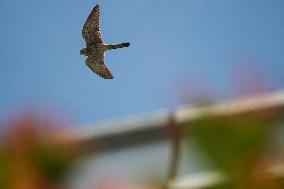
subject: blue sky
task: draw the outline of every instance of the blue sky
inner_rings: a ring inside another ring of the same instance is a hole
[[[1,25],[0,34],[0,88],[0,119],[23,107],[35,104],[45,107],[52,107],[58,111],[68,114],[78,123],[91,122],[136,113],[149,111],[167,107],[172,108],[183,102],[181,98],[187,91],[189,96],[200,93],[212,94],[221,98],[235,96],[239,88],[238,78],[245,85],[255,79],[261,80],[260,84],[271,90],[284,88],[284,1],[280,0],[242,0],[238,1],[230,0],[213,1],[209,0],[182,0],[176,1],[154,0],[111,0],[101,1],[81,0],[73,1],[55,0],[45,1],[29,0],[25,1],[15,0],[2,0],[0,8],[0,21]],[[92,73],[84,64],[85,58],[79,55],[79,50],[85,45],[80,32],[85,20],[97,2],[101,7],[101,30],[106,43],[131,42],[131,47],[111,51],[106,54],[106,64],[115,76],[115,80],[103,80]],[[243,90],[248,94],[252,89],[252,85],[248,84]]]

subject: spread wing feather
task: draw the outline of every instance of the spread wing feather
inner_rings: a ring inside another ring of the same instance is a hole
[[[98,53],[100,54],[94,55],[89,56],[86,60],[86,65],[95,73],[101,77],[105,79],[113,79],[113,76],[104,63],[104,54],[102,53]]]
[[[103,42],[102,37],[102,35],[99,28],[99,24],[100,8],[98,4],[93,8],[93,9],[89,15],[83,27],[82,34],[83,38],[84,38],[87,44],[87,46],[90,45],[94,43],[101,43]]]

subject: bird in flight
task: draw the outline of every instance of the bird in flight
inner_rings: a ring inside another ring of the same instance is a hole
[[[102,35],[100,31],[99,24],[100,8],[98,4],[93,8],[93,9],[89,15],[83,27],[82,31],[82,35],[86,42],[86,48],[81,49],[80,51],[80,55],[84,55],[88,57],[87,58],[85,62],[88,67],[95,73],[101,77],[105,79],[113,79],[113,75],[112,74],[104,63],[104,55],[105,51],[113,49],[122,48],[130,46],[130,43],[123,43],[111,45],[112,44],[106,44],[103,42]]]

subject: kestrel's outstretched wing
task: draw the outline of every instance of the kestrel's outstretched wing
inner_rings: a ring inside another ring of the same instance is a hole
[[[82,34],[82,35],[86,42],[87,46],[88,46],[95,43],[101,43],[103,42],[102,37],[102,35],[99,29],[99,24],[100,8],[98,4],[93,8],[93,9],[89,15],[83,27]]]
[[[97,53],[96,55],[92,55],[88,56],[88,57],[85,62],[90,69],[95,73],[101,77],[105,79],[113,79],[113,76],[104,63],[104,53]]]

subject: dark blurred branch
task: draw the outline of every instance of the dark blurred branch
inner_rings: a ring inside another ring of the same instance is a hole
[[[176,178],[178,170],[179,160],[180,156],[181,140],[181,133],[179,125],[176,123],[175,118],[173,115],[169,117],[169,130],[171,137],[172,145],[171,149],[171,153],[168,176],[167,179],[168,181],[173,180]]]

